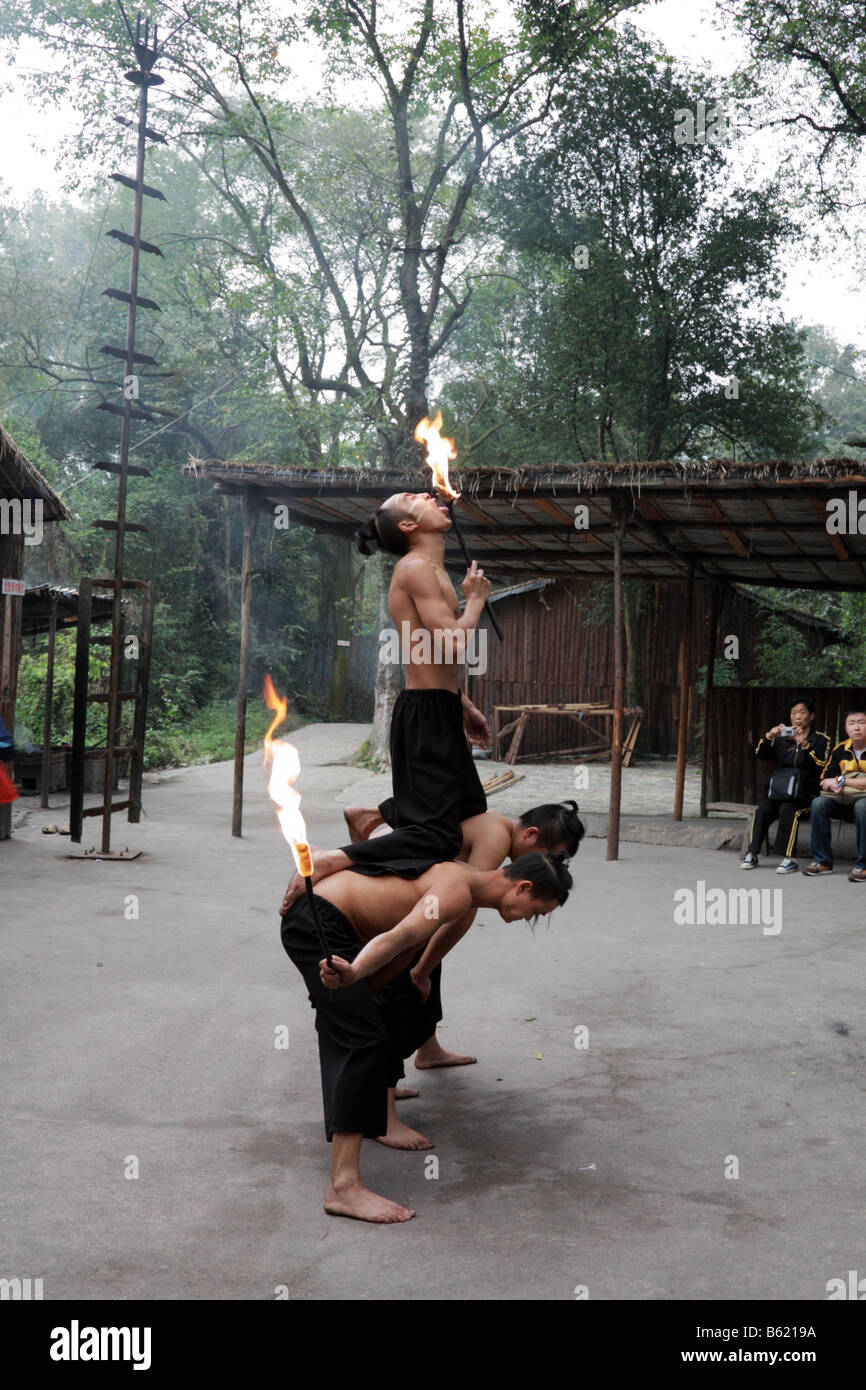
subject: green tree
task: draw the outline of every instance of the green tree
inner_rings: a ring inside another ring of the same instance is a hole
[[[509,250],[479,303],[490,321],[497,301],[503,306],[503,341],[490,361],[509,387],[490,388],[488,377],[460,382],[462,410],[477,412],[476,429],[492,423],[495,410],[506,413],[510,425],[478,456],[486,460],[523,440],[522,455],[541,461],[570,456],[614,460],[798,453],[811,444],[823,416],[808,396],[809,365],[804,358],[802,336],[774,305],[782,289],[779,254],[797,235],[772,181],[759,188],[735,188],[721,146],[674,144],[675,114],[712,89],[708,75],[681,69],[627,27],[595,74],[592,104],[583,100],[579,84],[566,80],[556,98],[557,121],[520,143],[521,159],[496,181],[494,215]],[[454,356],[467,342],[475,324],[469,319]],[[524,324],[515,350],[515,324]]]

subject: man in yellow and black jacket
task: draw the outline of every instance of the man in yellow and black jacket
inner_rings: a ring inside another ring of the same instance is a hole
[[[803,872],[810,877],[822,876],[832,872],[831,823],[833,819],[854,821],[857,835],[857,860],[848,877],[850,882],[866,883],[866,709],[859,705],[848,710],[843,723],[847,737],[834,748],[823,770],[820,789],[823,794],[815,797],[811,807],[811,828],[813,861]]]
[[[830,739],[826,733],[813,730],[815,703],[808,697],[800,696],[792,704],[789,715],[790,725],[779,724],[770,729],[759,742],[755,750],[758,758],[775,764],[769,784],[767,797],[756,809],[753,815],[748,846],[740,865],[742,869],[758,868],[758,851],[772,824],[778,821],[774,847],[775,853],[782,856],[776,873],[798,873],[799,867],[794,856],[800,818],[811,808],[830,749]]]

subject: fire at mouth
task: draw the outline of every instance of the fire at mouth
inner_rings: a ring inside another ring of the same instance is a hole
[[[417,442],[425,444],[427,452],[427,463],[431,470],[434,491],[445,496],[448,500],[444,505],[440,503],[440,510],[446,512],[450,519],[468,567],[472,566],[472,561],[453,510],[453,504],[462,496],[450,485],[448,464],[457,458],[457,450],[454,440],[441,435],[442,413],[439,409],[432,421],[427,417],[423,417],[415,428],[414,437]],[[485,610],[500,641],[503,641],[503,631],[489,603],[485,603]]]
[[[427,416],[421,419],[415,429],[414,437],[417,442],[425,444],[427,451],[427,462],[431,470],[434,491],[443,494],[453,502],[459,498],[461,494],[453,489],[450,483],[448,464],[457,458],[457,450],[453,439],[441,436],[442,412],[438,410],[432,422]],[[450,512],[450,507],[443,509]]]

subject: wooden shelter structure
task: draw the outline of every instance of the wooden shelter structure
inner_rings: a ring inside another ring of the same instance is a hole
[[[79,613],[79,594],[77,589],[45,583],[25,590],[22,609],[21,636],[26,637],[47,634],[48,638],[40,783],[40,804],[42,808],[48,808],[52,757],[52,711],[54,695],[54,671],[57,633],[76,629]],[[94,594],[92,601],[92,623],[111,621],[113,609],[112,596]]]
[[[15,714],[20,656],[25,554],[30,544],[38,544],[34,522],[38,516],[38,526],[70,518],[68,509],[47,481],[27,458],[9,434],[0,426],[0,712],[10,731],[14,733]],[[9,838],[12,812],[9,806],[0,806],[0,839]]]
[[[866,514],[866,465],[850,457],[808,460],[587,463],[572,465],[528,465],[505,469],[452,469],[452,482],[463,493],[457,508],[470,551],[493,579],[505,582],[570,574],[605,579],[613,583],[614,707],[607,858],[618,858],[625,679],[623,578],[676,581],[684,589],[678,665],[680,690],[674,818],[682,818],[686,754],[690,715],[689,679],[695,643],[694,602],[696,580],[707,584],[713,595],[710,618],[702,635],[709,676],[704,721],[710,706],[720,600],[725,586],[733,584],[848,591],[866,590]],[[313,469],[195,459],[184,472],[243,502],[245,515],[241,655],[234,833],[240,833],[243,733],[248,666],[252,539],[257,515],[283,505],[294,522],[347,538],[382,500],[396,492],[429,490],[428,470],[398,474],[384,469]],[[459,566],[457,544],[448,543],[446,558]],[[844,532],[837,523],[842,506],[849,520]]]
[[[498,707],[587,705],[581,724],[592,723],[588,705],[611,706],[614,680],[610,619],[610,584],[583,576],[535,580],[493,591],[490,598],[506,635],[502,644],[487,633],[485,669],[468,680],[468,693],[488,715]],[[641,705],[640,747],[664,758],[676,752],[680,689],[676,669],[685,587],[672,580],[626,585],[626,603],[627,699]],[[737,687],[752,686],[765,663],[770,636],[781,628],[798,639],[802,653],[817,660],[827,647],[846,642],[840,630],[825,619],[755,594],[742,586],[724,585],[718,623],[720,649],[716,662],[736,684],[725,684],[716,692],[714,710],[725,711]],[[566,756],[566,744],[577,742],[575,761],[600,754],[575,724],[568,734],[567,719],[550,717],[538,708],[525,728],[517,752],[520,759]],[[755,759],[746,726],[740,724],[744,734],[740,758],[728,741],[722,762],[708,737],[708,799],[740,801]],[[702,643],[695,642],[688,679],[694,705],[687,747],[689,760],[699,751],[698,730],[703,727],[703,678],[706,655]],[[695,633],[705,631],[711,617],[714,587],[698,581],[695,585],[693,619]],[[507,756],[509,733],[493,756]],[[623,751],[627,767],[630,741],[627,732]],[[736,651],[732,654],[726,635],[736,636]],[[603,740],[609,757],[608,726]]]

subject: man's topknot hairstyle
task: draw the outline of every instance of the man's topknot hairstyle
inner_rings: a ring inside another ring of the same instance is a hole
[[[540,849],[551,849],[564,843],[566,847],[566,853],[569,858],[575,854],[585,834],[585,827],[578,815],[578,804],[573,799],[558,803],[548,803],[540,805],[522,814],[519,818],[519,823],[524,829],[534,825],[539,831],[538,842]]]
[[[561,907],[566,901],[573,882],[567,866],[567,856],[562,853],[543,853],[533,852],[521,856],[504,867],[503,872],[508,878],[517,882],[528,879],[532,884],[535,896],[545,901],[557,901]]]
[[[379,549],[397,557],[404,556],[409,551],[409,536],[400,529],[399,522],[405,518],[396,514],[394,509],[382,504],[367,523],[355,533],[354,538],[358,549],[363,556],[371,556]]]

